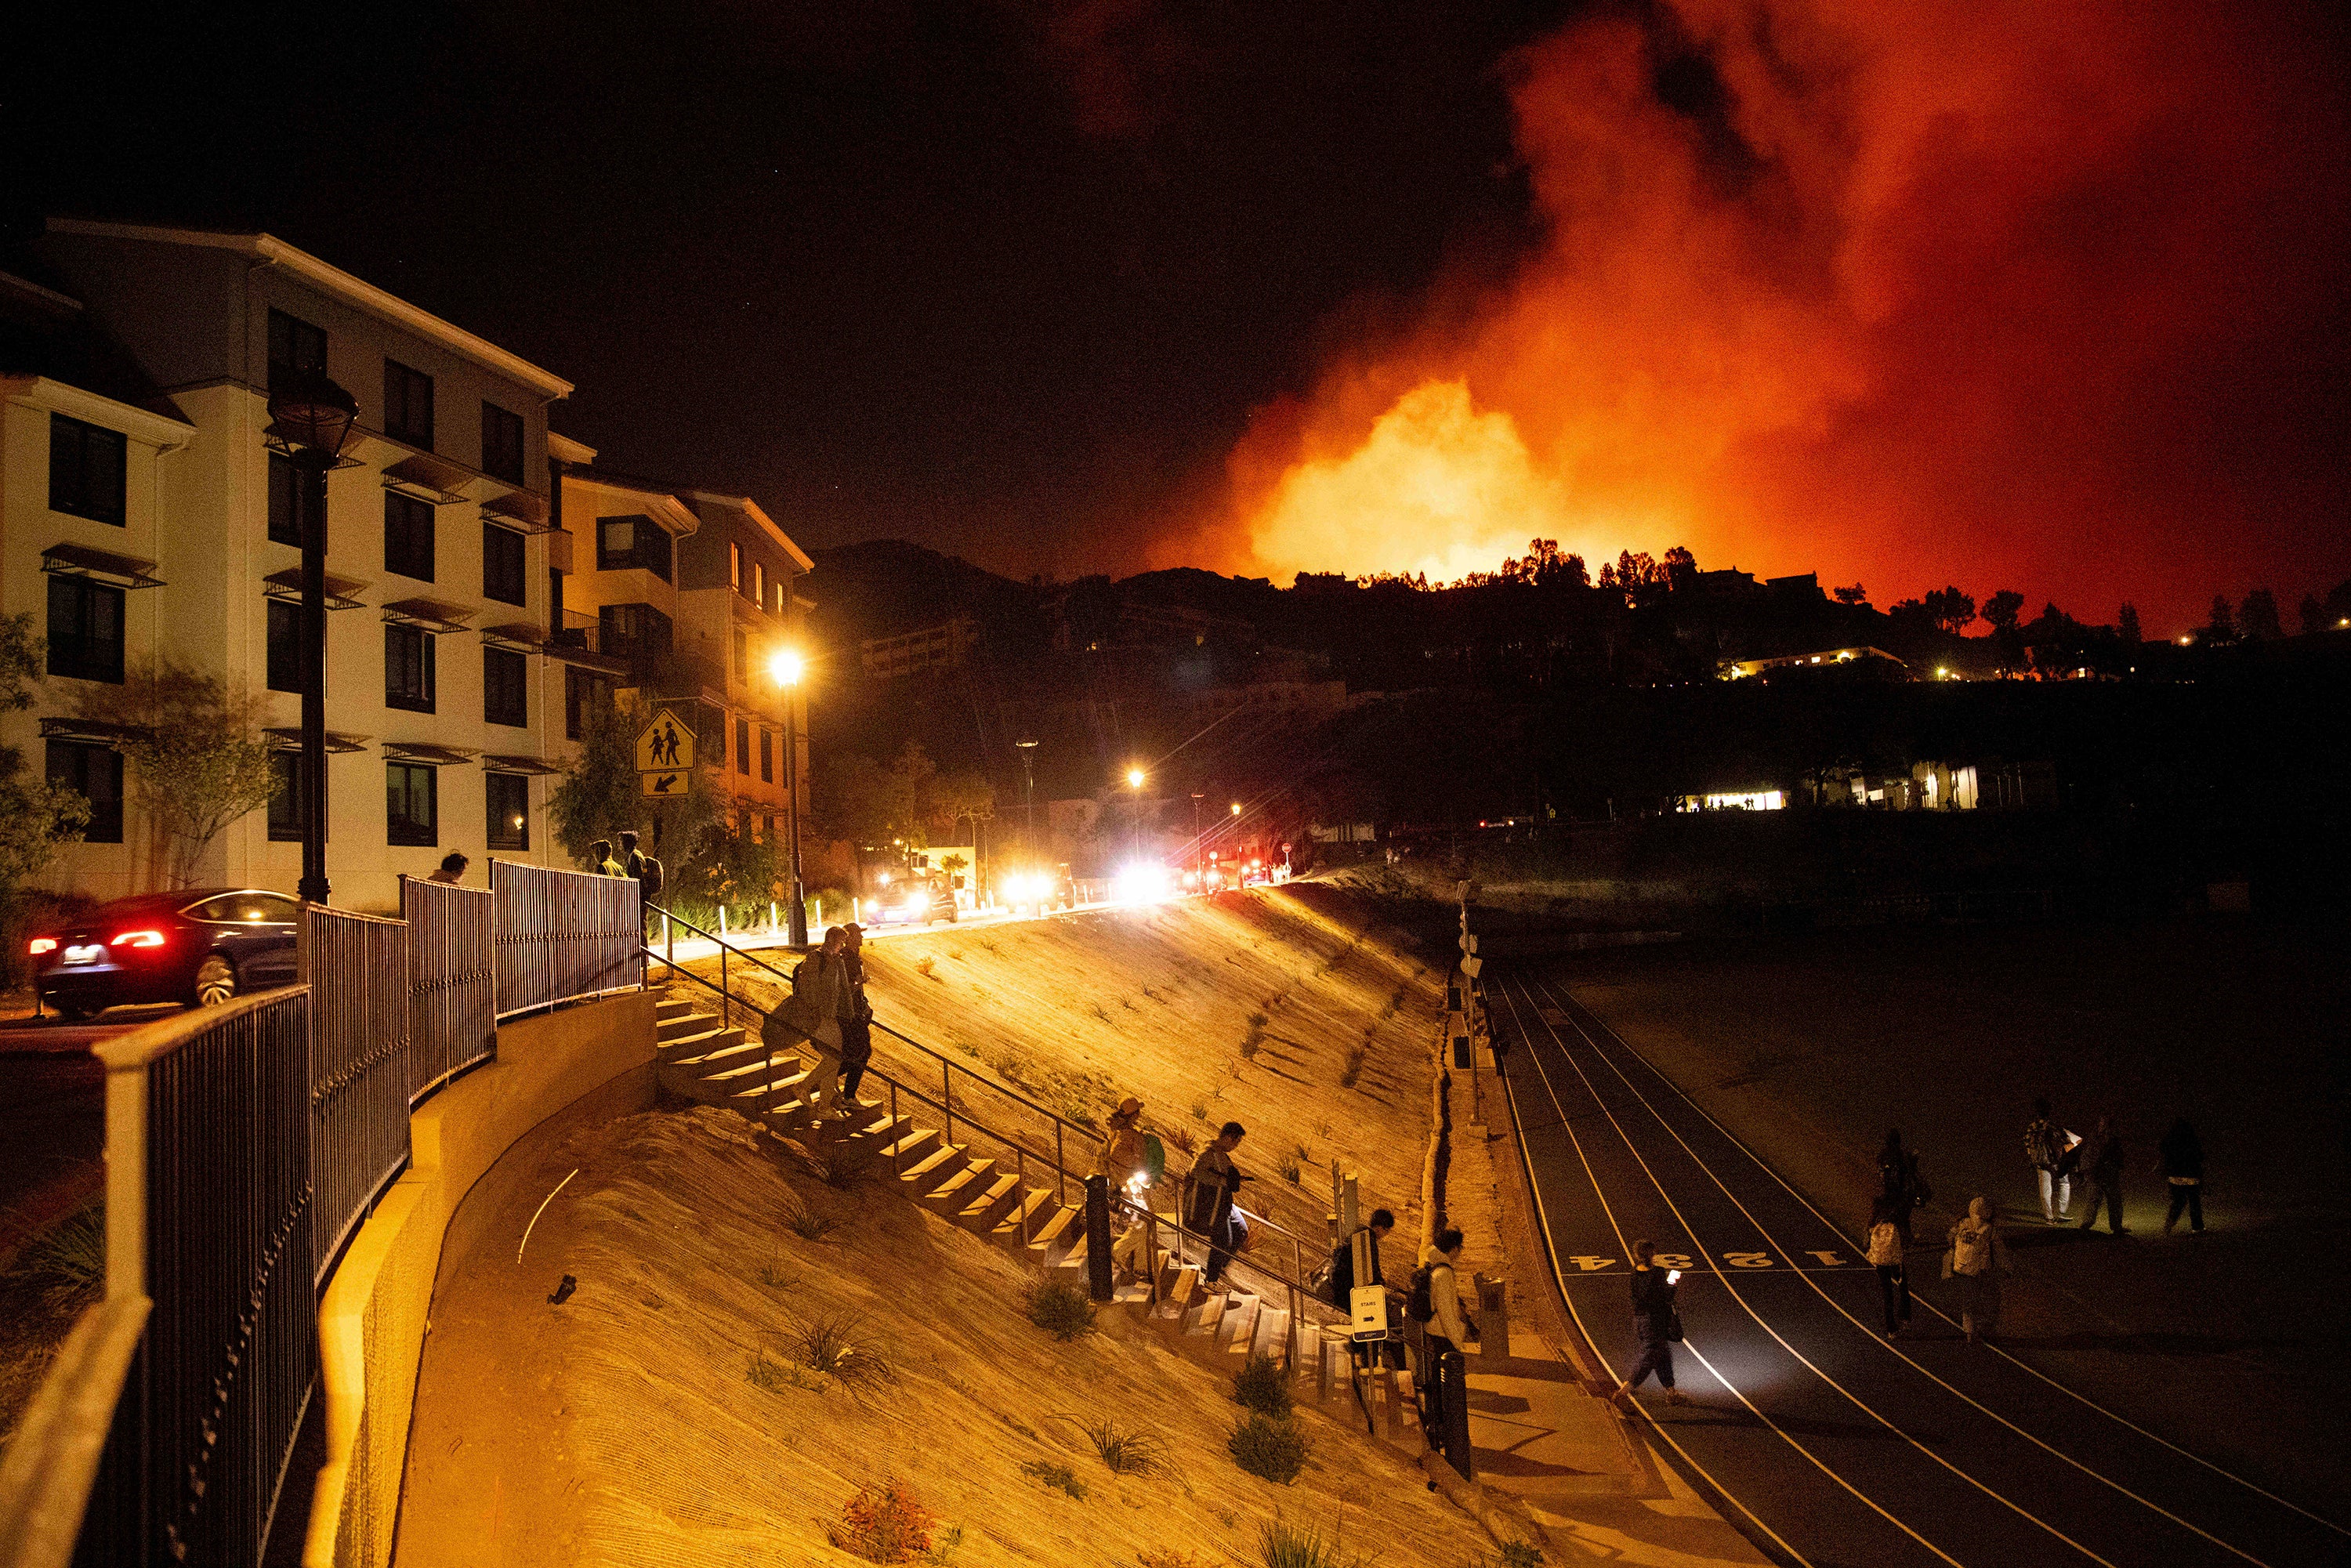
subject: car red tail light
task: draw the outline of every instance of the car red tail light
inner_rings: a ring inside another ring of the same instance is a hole
[[[114,947],[156,948],[165,945],[165,936],[162,931],[151,928],[143,928],[118,933],[109,945]]]
[[[37,937],[31,940],[28,945],[28,956],[38,956],[57,950],[58,944],[55,938],[46,937]]]

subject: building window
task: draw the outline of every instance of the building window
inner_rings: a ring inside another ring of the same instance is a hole
[[[53,413],[50,424],[49,508],[119,527],[126,523],[127,438],[121,434]]]
[[[385,434],[429,452],[434,444],[434,379],[388,358],[384,362]]]
[[[400,762],[387,763],[387,843],[396,846],[433,847],[437,845],[437,770],[428,766]]]
[[[435,661],[434,638],[420,627],[387,624],[384,629],[385,705],[389,707],[424,713],[434,712]]]
[[[665,613],[646,603],[630,603],[600,607],[600,651],[610,656],[626,659],[643,664],[666,657],[672,648],[672,622]]]
[[[529,802],[528,778],[519,774],[490,773],[486,775],[487,847],[494,850],[528,851],[529,847]]]
[[[271,384],[275,387],[288,371],[324,375],[327,368],[327,335],[323,329],[273,308],[268,313],[268,361]]]
[[[738,718],[736,722],[735,739],[737,771],[747,776],[750,770],[749,728],[747,720]]]
[[[486,523],[483,525],[484,596],[490,599],[519,606],[527,602],[524,537],[507,528]]]
[[[669,535],[646,516],[635,515],[598,519],[598,570],[604,570],[640,569],[650,570],[665,581],[672,580],[672,542]]]
[[[384,535],[384,570],[427,582],[434,580],[435,510],[430,504],[395,490],[385,490]]]
[[[300,693],[304,688],[300,658],[300,606],[291,601],[273,598],[266,601],[266,686],[271,691]]]
[[[730,587],[739,592],[743,589],[742,554],[740,543],[730,541],[729,547],[730,561]]]
[[[303,839],[300,800],[301,754],[294,751],[279,750],[271,753],[271,768],[274,788],[268,805],[267,824],[268,837],[271,841],[299,841]]]
[[[482,468],[486,474],[520,486],[525,482],[524,423],[522,417],[486,401],[482,403]]]
[[[759,737],[759,776],[762,782],[774,783],[774,750],[775,736],[772,731],[762,729]]]
[[[118,843],[123,842],[122,783],[122,755],[108,747],[80,742],[53,739],[47,743],[47,777],[48,784],[71,788],[90,803],[90,817],[81,837],[88,842]]]
[[[764,608],[767,601],[764,564],[754,561],[752,569],[754,591],[750,596],[755,606]]]
[[[750,678],[750,672],[747,632],[737,628],[733,633],[734,674],[737,684],[748,685]]]
[[[485,648],[485,716],[487,723],[516,727],[527,726],[528,657],[523,653],[507,649]]]
[[[302,544],[305,521],[315,518],[323,549],[327,543],[326,476],[322,473],[305,473],[281,454],[268,454],[267,506],[268,537],[272,541],[299,548]]]
[[[47,593],[47,668],[48,674],[120,685],[124,678],[124,591],[83,578],[57,574],[49,576]]]
[[[568,739],[584,739],[590,714],[598,706],[610,706],[612,688],[610,678],[598,673],[573,666],[566,666],[566,733]]]

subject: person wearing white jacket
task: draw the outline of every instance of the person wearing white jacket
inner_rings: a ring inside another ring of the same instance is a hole
[[[1469,1339],[1478,1335],[1477,1324],[1462,1312],[1456,1266],[1466,1239],[1458,1228],[1449,1227],[1438,1232],[1432,1244],[1423,1248],[1419,1264],[1426,1272],[1430,1316],[1426,1323],[1424,1356],[1416,1369],[1416,1385],[1422,1396],[1424,1432],[1431,1445],[1442,1448],[1446,1424],[1438,1371],[1444,1354],[1461,1352]]]

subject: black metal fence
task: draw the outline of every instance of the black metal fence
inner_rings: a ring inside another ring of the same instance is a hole
[[[299,915],[299,975],[311,992],[308,1071],[315,1265],[321,1278],[353,1228],[409,1159],[409,927],[404,922],[306,904]]]
[[[496,1040],[492,927],[493,896],[486,891],[402,877],[400,908],[408,925],[408,1031],[407,1094],[412,1105],[455,1074],[494,1055]]]
[[[633,879],[605,877],[494,860],[490,870],[493,907],[496,1016],[500,1019],[569,1001],[640,987],[643,980],[643,917],[641,887]]]

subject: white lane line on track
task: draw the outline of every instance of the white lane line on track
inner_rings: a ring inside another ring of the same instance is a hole
[[[1847,1388],[1810,1358],[1806,1356],[1766,1321],[1731,1282],[1729,1275],[1719,1276],[1723,1288],[1760,1328],[1792,1356],[1849,1402],[1911,1447],[1980,1492],[2105,1568],[2116,1568],[2110,1561],[2070,1536],[2057,1527],[2006,1496],[1935,1451]],[[1698,1234],[1622,1124],[1599,1093],[1596,1086],[1567,1049],[1557,1030],[1546,1020],[1543,1027],[1552,1033],[1556,1047],[1584,1082],[1587,1091],[1599,1106],[1659,1195],[1673,1212],[1694,1244],[1699,1244]],[[1936,1549],[1898,1521],[1893,1521],[1931,1550]],[[1533,993],[1520,981],[1521,989],[1528,989],[1530,1002],[1533,1001]],[[1753,1224],[1753,1218],[1741,1206],[1740,1212]],[[1892,1521],[1893,1516],[1880,1508],[1880,1512]],[[1767,1235],[1759,1224],[1756,1228],[1759,1234]],[[1864,1495],[1855,1490],[1855,1496]]]
[[[2176,1524],[2260,1568],[2269,1568],[2269,1564],[2158,1504],[2058,1448],[1966,1394],[1872,1330],[1824,1291],[1818,1282],[1808,1278],[1805,1282],[1834,1310],[1864,1335],[1873,1344],[1885,1350],[1950,1394],[2057,1458]],[[1648,1099],[1641,1093],[1623,1070],[1573,1015],[1558,1009],[1587,1043],[1593,1055],[1608,1065],[1626,1089],[1734,1206],[1756,1230],[1783,1252],[1787,1250],[1732,1192],[1718,1173],[1696,1152]],[[1546,984],[1538,983],[1543,995],[1554,1002],[1562,999]],[[2052,1526],[2036,1519],[2045,1528],[2087,1553],[2088,1548],[2079,1546]],[[2021,1512],[2026,1511],[2011,1502]]]
[[[1789,1446],[1804,1458],[1823,1474],[1855,1499],[1916,1542],[1926,1550],[1945,1563],[1950,1564],[1952,1568],[1962,1568],[1959,1562],[1890,1512],[1857,1488],[1775,1422],[1758,1406],[1748,1396],[1700,1354],[1694,1345],[1690,1345],[1691,1354],[1698,1358],[1707,1367],[1709,1373],[1729,1391],[1754,1416]],[[1560,1116],[1562,1126],[1568,1126],[1571,1138],[1577,1147],[1579,1157],[1583,1159],[1587,1176],[1592,1182],[1593,1190],[1609,1219],[1610,1224],[1620,1239],[1620,1243],[1624,1243],[1624,1231],[1614,1217],[1613,1207],[1609,1203],[1604,1191],[1591,1169],[1588,1159],[1583,1157],[1580,1138],[1577,1138],[1569,1124],[1568,1116],[1546,1070],[1536,1054],[1531,1049],[1528,1054],[1530,1059],[1534,1061],[1539,1074],[1542,1077],[1547,1092],[1552,1100],[1554,1106]],[[1739,1502],[1740,1509],[1753,1520],[1785,1548],[1794,1554],[1792,1547],[1787,1547],[1783,1539],[1768,1528],[1743,1502]],[[1656,1416],[1645,1405],[1641,1405],[1636,1394],[1635,1397],[1635,1404],[1649,1420],[1654,1427],[1661,1432],[1665,1430],[1661,1423],[1657,1422]],[[1522,1037],[1524,1037],[1524,1024],[1519,1018],[1515,1003],[1511,1003],[1514,1021],[1519,1022]],[[1685,1232],[1690,1236],[1693,1245],[1697,1244],[1695,1232],[1690,1230],[1686,1220],[1682,1220]],[[1540,1203],[1540,1184],[1530,1181],[1531,1186],[1535,1187]],[[1677,1441],[1675,1445],[1677,1452],[1687,1453]],[[1554,1246],[1553,1249],[1554,1260],[1553,1267],[1556,1274],[1556,1250]],[[1610,1375],[1614,1376],[1617,1375],[1613,1367],[1609,1367]],[[1666,1200],[1670,1207],[1673,1205],[1669,1196]],[[1566,1055],[1563,1045],[1560,1047],[1562,1055]],[[1681,1218],[1677,1208],[1676,1213],[1677,1220]],[[1636,1161],[1639,1157],[1637,1151],[1634,1151]],[[1593,1344],[1594,1352],[1598,1354],[1596,1343]],[[1604,1104],[1602,1108],[1604,1115],[1606,1109]],[[1571,1311],[1574,1310],[1571,1299]],[[2105,1568],[2113,1568],[2112,1564],[2107,1564]],[[1797,1553],[1800,1562],[1804,1560]],[[1627,1139],[1627,1148],[1632,1146]],[[1562,1295],[1566,1294],[1562,1284]],[[1761,1324],[1761,1321],[1759,1317],[1756,1321]],[[1507,988],[1504,998],[1508,999]],[[1587,1332],[1586,1338],[1590,1342],[1590,1337]],[[1733,1299],[1738,1299],[1734,1291]],[[1771,1332],[1766,1324],[1766,1333]],[[1792,1348],[1789,1354],[1795,1354]],[[1661,1186],[1659,1190],[1662,1196],[1663,1190]],[[1581,1328],[1581,1321],[1579,1316],[1579,1327]],[[1604,1365],[1607,1364],[1604,1356]],[[1750,1315],[1754,1316],[1750,1309]],[[1813,1369],[1817,1375],[1817,1367]],[[1619,1377],[1620,1384],[1624,1381]],[[1732,1495],[1725,1492],[1726,1496]],[[1515,1103],[1513,1106],[1515,1115]],[[1548,1227],[1546,1219],[1546,1230]],[[1734,1501],[1740,1500],[1734,1498]],[[1686,1345],[1689,1343],[1685,1341]],[[1556,1044],[1556,1034],[1554,1040]]]
[[[2130,1430],[2256,1494],[2338,1534],[2351,1536],[2350,1530],[2276,1494],[2209,1459],[2168,1440],[2052,1377],[1997,1344],[1984,1346],[2033,1377]],[[1575,1008],[1594,1021],[1618,1046],[1724,1136],[1751,1162],[1818,1218],[1827,1229],[1854,1245],[1852,1239],[1813,1203],[1636,1049],[1578,1001]],[[1959,1324],[1922,1297],[1921,1303],[1955,1329]]]
[[[1506,1098],[1509,1103],[1522,1164],[1527,1173],[1530,1191],[1533,1196],[1552,1269],[1561,1297],[1584,1342],[1607,1375],[1614,1380],[1622,1383],[1622,1379],[1583,1322],[1559,1268],[1556,1240],[1551,1228],[1540,1182],[1535,1179],[1526,1139],[1526,1132],[1516,1101],[1515,1088],[1505,1074],[1504,1080]],[[1801,1568],[1813,1568],[1809,1561],[1799,1552],[1708,1471],[1651,1413],[1643,1407],[1642,1414],[1649,1419],[1651,1427],[1716,1493],[1727,1500]],[[1587,1176],[1622,1244],[1622,1231],[1592,1175],[1588,1162],[1583,1155],[1581,1145],[1558,1102],[1556,1093],[1552,1091],[1552,1097],[1562,1116],[1561,1124],[1577,1150],[1579,1160],[1583,1160]],[[1517,1019],[1516,1005],[1510,1003],[1514,1022]],[[1549,1081],[1545,1074],[1545,1087],[1550,1092]],[[1538,1072],[1542,1071],[1537,1062]],[[1730,1386],[1725,1379],[1725,1387]]]

